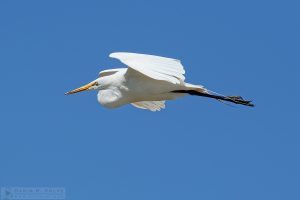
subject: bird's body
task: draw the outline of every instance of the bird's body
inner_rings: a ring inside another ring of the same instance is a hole
[[[158,101],[171,100],[184,95],[183,93],[174,93],[170,91],[179,90],[186,90],[190,88],[186,83],[182,82],[179,84],[174,84],[166,81],[156,80],[143,75],[143,74],[137,72],[126,68],[116,69],[115,73],[105,76],[101,80],[103,88],[98,94],[98,100],[102,105],[106,107],[113,108],[121,106],[125,104],[132,103],[148,101]],[[193,87],[196,88],[197,86]]]
[[[131,53],[113,53],[109,56],[120,60],[130,67],[126,68],[122,68],[105,70],[100,72],[99,78],[83,87],[74,90],[66,94],[75,93],[81,91],[94,89],[99,90],[97,97],[99,103],[108,108],[115,108],[130,103],[136,107],[153,111],[157,111],[165,107],[165,100],[171,100],[189,94],[195,94],[201,96],[210,95],[210,92],[200,85],[196,85],[185,83],[184,70],[179,60],[157,56]],[[238,101],[244,101],[240,98],[235,102],[231,98],[231,102],[238,103]],[[230,97],[218,96],[224,98],[219,100],[225,100]],[[245,101],[245,104],[251,102]]]

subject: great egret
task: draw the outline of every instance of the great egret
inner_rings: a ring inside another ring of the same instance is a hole
[[[255,106],[248,101],[239,96],[225,96],[217,94],[208,90],[201,85],[196,85],[184,82],[185,78],[184,76],[185,71],[180,61],[175,59],[151,55],[132,53],[118,52],[109,54],[109,57],[119,59],[122,63],[126,64],[129,68],[121,68],[104,70],[99,73],[99,78],[83,86],[66,93],[66,95],[88,90],[99,90],[97,97],[99,103],[108,108],[115,108],[129,103],[138,108],[145,109],[152,111],[159,111],[165,107],[165,100],[172,100],[187,94],[213,98],[221,101],[225,101],[248,106]]]

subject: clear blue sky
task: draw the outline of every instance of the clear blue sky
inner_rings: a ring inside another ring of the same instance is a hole
[[[66,187],[67,199],[78,200],[84,199],[127,200],[180,199],[231,200],[300,199],[300,175],[299,82],[300,26],[299,1],[178,1],[73,1],[16,1],[2,0],[0,4],[0,71],[1,75],[0,134],[0,186],[15,186],[34,187],[53,186]],[[154,54],[181,59],[186,69],[187,81],[204,85],[211,90],[230,95],[240,95],[253,100],[258,107],[227,106],[216,101],[197,97],[188,97],[169,102],[165,111],[154,113],[137,109],[129,105],[115,110],[104,109],[96,100],[96,91],[72,96],[63,96],[66,91],[96,78],[100,70],[123,66],[118,61],[109,59],[108,54],[115,51],[124,51]]]

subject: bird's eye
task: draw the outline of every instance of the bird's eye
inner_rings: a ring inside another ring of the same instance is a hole
[[[98,86],[99,84],[100,83],[96,82],[95,81],[94,86]]]

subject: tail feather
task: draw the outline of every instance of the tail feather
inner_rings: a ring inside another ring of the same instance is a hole
[[[176,90],[171,92],[178,93],[186,93],[192,95],[200,96],[217,99],[218,100],[225,101],[237,104],[239,104],[247,106],[254,107],[254,104],[251,103],[251,101],[245,100],[240,96],[227,96],[212,94],[206,91],[194,90]]]

